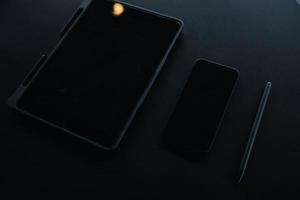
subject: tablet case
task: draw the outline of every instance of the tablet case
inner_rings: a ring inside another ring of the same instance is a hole
[[[154,15],[168,19],[175,20],[181,24],[180,28],[169,47],[160,63],[157,67],[155,72],[151,80],[144,91],[135,107],[132,111],[123,130],[121,130],[121,133],[117,141],[111,146],[105,146],[97,142],[68,130],[53,123],[37,116],[22,109],[18,105],[18,101],[23,95],[31,84],[32,80],[36,78],[41,70],[46,67],[52,56],[56,51],[62,42],[67,38],[70,31],[76,24],[82,15],[88,7],[91,4],[92,0],[86,0],[82,2],[82,3],[62,30],[60,33],[61,39],[53,50],[49,55],[42,55],[35,65],[29,73],[25,78],[21,84],[13,94],[8,100],[8,105],[19,112],[44,123],[76,137],[106,150],[112,150],[117,148],[126,131],[131,123],[136,113],[141,106],[147,95],[158,75],[163,65],[175,42],[179,36],[181,32],[183,27],[183,23],[181,20],[168,16],[152,11],[126,3],[117,1],[112,1],[115,2],[123,3],[122,4],[139,10],[143,12],[150,13]]]

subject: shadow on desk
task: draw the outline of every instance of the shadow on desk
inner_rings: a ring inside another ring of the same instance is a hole
[[[64,152],[71,155],[75,155],[86,162],[93,165],[98,163],[105,164],[109,164],[113,159],[113,155],[117,153],[117,151],[107,151],[93,145],[80,139],[70,135],[58,129],[56,129],[41,122],[19,113],[15,112],[11,115],[12,118],[21,129],[24,130],[24,134],[29,134],[36,139],[40,140],[44,143],[49,143],[53,146]]]

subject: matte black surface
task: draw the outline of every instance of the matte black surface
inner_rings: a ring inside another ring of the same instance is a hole
[[[165,145],[171,150],[189,157],[197,156],[201,153],[210,151],[212,144],[221,125],[222,120],[238,77],[238,71],[232,68],[227,67],[205,60],[198,60],[195,64],[193,69],[184,88],[183,92],[169,121],[165,131]]]
[[[41,55],[48,52],[58,40],[61,29],[78,6],[80,0],[22,0],[18,1],[0,0],[0,92],[0,117],[1,197],[8,193],[12,199],[24,199],[29,196],[34,196],[40,199],[79,198],[86,199],[90,197],[112,199],[230,199],[234,200],[257,199],[299,199],[300,155],[300,105],[300,78],[300,7],[295,0],[228,0],[224,1],[216,0],[205,1],[197,0],[131,0],[132,3],[180,18],[185,22],[184,34],[169,58],[158,80],[117,152],[111,157],[104,156],[96,149],[77,140],[58,134],[45,127],[36,127],[36,123],[25,122],[23,117],[19,118],[8,108],[6,101]],[[221,129],[207,160],[196,163],[189,162],[165,151],[161,144],[163,130],[171,114],[195,61],[199,56],[230,66],[236,66],[240,72],[240,78]],[[267,80],[273,83],[272,93],[256,141],[243,183],[238,188],[234,181],[259,101],[262,86]]]
[[[17,103],[18,108],[32,115],[94,142],[107,148],[115,148],[124,132],[142,96],[152,80],[167,52],[181,28],[182,24],[178,21],[153,14],[123,4],[106,1],[93,1],[84,12],[77,23],[33,81],[28,87]]]

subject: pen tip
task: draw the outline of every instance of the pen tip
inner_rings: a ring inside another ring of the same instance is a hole
[[[244,170],[243,170],[239,172],[237,177],[236,182],[238,184],[240,184],[243,178],[244,174]]]

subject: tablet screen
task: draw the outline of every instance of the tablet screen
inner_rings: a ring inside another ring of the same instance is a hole
[[[180,22],[174,19],[165,17],[135,8],[124,4],[107,1],[96,1],[92,2],[52,56],[30,85],[17,104],[19,108],[53,124],[107,147],[115,145],[146,89],[149,85],[160,65],[181,27]]]

